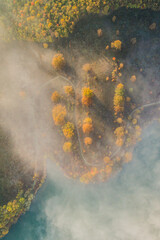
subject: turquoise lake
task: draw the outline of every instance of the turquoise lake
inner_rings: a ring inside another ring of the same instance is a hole
[[[75,182],[64,177],[62,172],[50,161],[48,161],[48,176],[45,183],[36,196],[29,211],[19,219],[19,220],[11,229],[9,233],[3,240],[100,240],[159,240],[160,238],[160,124],[154,122],[143,131],[142,141],[137,144],[133,153],[133,160],[124,166],[122,171],[112,178],[107,183],[94,185],[85,185]]]

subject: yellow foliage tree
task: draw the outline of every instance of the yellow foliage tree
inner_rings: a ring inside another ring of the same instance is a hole
[[[54,69],[58,70],[62,70],[64,67],[66,63],[65,64],[65,60],[63,54],[58,53],[58,54],[55,55],[52,60],[52,65]]]
[[[137,123],[137,119],[135,117],[132,121],[133,125],[136,125]]]
[[[64,136],[68,139],[72,138],[74,135],[74,131],[75,127],[74,129],[74,124],[70,122],[67,122],[62,128]]]
[[[64,153],[65,152],[71,152],[72,148],[72,143],[70,142],[65,142],[63,146]]]
[[[136,125],[135,127],[136,135],[137,139],[141,134],[142,130],[139,125]]]
[[[125,127],[119,127],[115,129],[114,134],[115,134],[117,138],[116,141],[116,145],[120,147],[122,146],[124,142],[123,138],[125,133],[124,128]]]
[[[111,48],[115,48],[117,50],[121,50],[122,44],[123,43],[119,40],[115,40],[117,41],[111,42]]]
[[[121,124],[123,121],[123,119],[121,118],[117,118],[116,122],[117,120],[117,123]]]
[[[112,22],[115,22],[116,20],[116,16],[113,16],[112,18]]]
[[[88,123],[92,124],[92,119],[89,117],[88,117],[84,119],[83,123],[86,124],[84,123]]]
[[[124,136],[125,130],[124,132],[124,127],[119,127],[117,128],[116,128],[114,132],[117,137],[119,138]]]
[[[74,95],[74,91],[72,86],[64,86],[64,90],[67,95],[69,96],[73,96]]]
[[[52,111],[52,116],[55,123],[55,125],[63,125],[65,121],[65,119],[67,112],[65,106],[63,106],[60,104],[59,104],[55,106]]]
[[[82,104],[88,106],[92,104],[93,90],[89,89],[91,88],[84,87],[82,90]]]
[[[124,111],[124,85],[120,83],[121,84],[118,84],[115,90],[114,101],[113,99],[114,103],[114,107],[115,115],[117,115],[119,113]]]

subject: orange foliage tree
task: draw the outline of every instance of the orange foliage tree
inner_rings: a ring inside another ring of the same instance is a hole
[[[120,147],[123,146],[124,141],[123,138],[117,138],[116,143],[116,145]]]
[[[82,128],[83,132],[88,134],[89,133],[94,130],[93,129],[92,119],[88,117],[84,119]]]
[[[55,55],[52,60],[52,65],[54,69],[58,70],[62,70],[64,68],[65,64],[65,60],[63,54],[58,53],[58,54]]]
[[[121,82],[120,84],[118,84],[115,90],[114,101],[114,107],[115,115],[117,115],[119,113],[124,111],[124,86]]]
[[[121,70],[124,66],[124,64],[122,63],[121,64],[120,62],[119,67]]]
[[[92,142],[92,138],[88,137],[84,138],[84,140],[85,145],[87,145],[87,146],[92,144],[93,140]]]
[[[68,139],[72,138],[74,134],[74,128],[75,130],[74,125],[74,124],[70,122],[67,122],[62,128],[64,136]]]
[[[89,89],[91,88],[84,87],[82,90],[82,104],[88,106],[92,104],[93,90]]]
[[[97,32],[98,37],[100,37],[104,34],[103,33],[102,29],[98,29]]]
[[[136,76],[134,75],[132,75],[130,79],[133,83],[134,82],[136,81]]]
[[[91,168],[91,170],[84,174],[80,177],[80,182],[87,184],[92,181],[93,181],[93,179],[98,173],[98,171],[96,167],[92,167],[94,168]]]
[[[65,152],[71,152],[72,148],[72,143],[70,142],[65,142],[63,146],[64,153]]]
[[[51,100],[56,103],[59,102],[60,98],[60,94],[56,91],[52,93]]]
[[[91,64],[87,63],[83,65],[82,70],[87,73],[91,72],[92,71],[92,67]]]
[[[63,125],[65,121],[65,119],[67,112],[65,106],[63,106],[60,104],[59,104],[55,106],[52,111],[52,116],[55,123],[55,125]]]

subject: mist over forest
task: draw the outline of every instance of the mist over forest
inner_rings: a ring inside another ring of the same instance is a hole
[[[159,214],[160,206],[159,199],[160,115],[160,50],[159,46],[160,34],[160,24],[159,4],[144,1],[131,3],[124,1],[110,3],[106,1],[47,1],[15,1],[0,2],[0,108],[1,112],[0,117],[0,238],[7,240],[65,239],[76,240],[100,239],[119,240],[137,239],[158,240],[160,236],[159,225]]]

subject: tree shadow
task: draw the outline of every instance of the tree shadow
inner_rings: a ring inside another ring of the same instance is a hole
[[[111,127],[114,127],[114,117],[112,112],[106,108],[96,96],[94,96],[93,99],[93,104],[91,108],[91,112],[95,114],[93,115],[95,115],[101,118],[103,122]]]
[[[70,49],[70,45],[72,45],[72,49],[77,48],[85,49],[89,52],[93,52],[98,55],[101,54],[102,50],[104,51],[106,45],[112,41],[118,39],[122,41],[124,48],[122,52],[116,52],[110,53],[119,57],[125,57],[130,49],[130,39],[135,37],[139,41],[147,40],[152,38],[159,37],[159,29],[158,24],[160,20],[160,15],[158,11],[157,12],[150,9],[144,9],[146,10],[138,9],[131,9],[123,7],[111,12],[109,15],[103,15],[101,16],[97,14],[92,14],[82,17],[75,25],[73,33],[69,34],[68,38],[59,39],[55,41],[55,45],[58,49],[61,45],[61,47]],[[149,27],[153,22],[157,23],[157,28],[153,31],[150,30]],[[102,29],[103,33],[101,37],[98,37],[97,32],[98,29]],[[116,15],[116,21],[112,23],[112,17]],[[116,33],[119,29],[120,33],[118,36]]]

